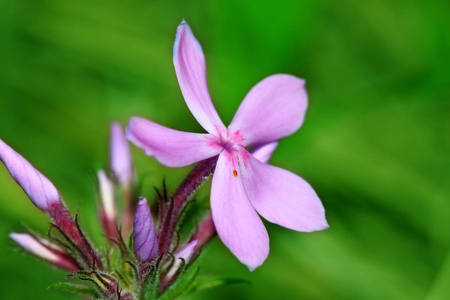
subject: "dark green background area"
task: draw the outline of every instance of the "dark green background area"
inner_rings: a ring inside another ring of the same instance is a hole
[[[82,223],[100,244],[104,242],[96,222],[95,170],[106,165],[109,123],[118,119],[124,126],[132,115],[142,116],[176,129],[203,132],[183,102],[172,64],[172,46],[177,25],[185,18],[203,46],[207,62],[209,86],[214,103],[224,122],[228,123],[248,90],[261,79],[273,73],[290,73],[306,79],[311,103],[302,130],[282,141],[271,162],[296,173],[311,183],[323,201],[331,228],[315,233],[298,233],[267,223],[271,241],[271,253],[265,264],[252,273],[239,263],[219,240],[215,240],[203,255],[201,274],[225,275],[250,279],[254,284],[213,289],[189,296],[184,299],[450,299],[450,279],[450,5],[449,1],[327,0],[225,1],[75,0],[7,0],[0,3],[0,137],[28,159],[55,183],[73,212],[79,209]],[[42,262],[17,252],[8,236],[11,231],[24,231],[26,225],[45,234],[49,221],[29,201],[4,168],[0,165],[0,299],[77,299],[46,288],[65,276],[64,272],[50,269]],[[153,199],[152,185],[159,185],[164,175],[172,191],[190,168],[168,169],[133,146],[138,174],[148,174],[145,195]]]

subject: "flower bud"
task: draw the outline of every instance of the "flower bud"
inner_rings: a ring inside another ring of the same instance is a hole
[[[195,251],[195,248],[198,242],[197,240],[193,240],[191,241],[176,252],[175,257],[177,259],[182,259],[186,262],[190,262],[189,261],[192,257]]]
[[[198,242],[197,240],[192,240],[187,244],[177,251],[174,256],[175,256],[175,260],[172,266],[166,276],[167,278],[171,278],[177,271],[181,266],[183,261],[186,263],[188,263],[192,257],[195,251],[196,246]]]
[[[13,178],[21,187],[35,206],[36,206],[41,210],[48,213],[52,206],[61,202],[61,196],[53,184],[42,174],[32,166],[29,162],[0,139],[0,159],[4,164]]]
[[[53,184],[24,158],[1,140],[0,141],[0,159],[4,164],[16,182],[21,186],[32,202],[35,205],[41,210],[47,213],[54,221],[61,231],[77,245],[88,261],[96,260],[97,266],[101,267],[102,263],[98,256],[83,236],[64,204],[59,193]]]
[[[134,219],[133,236],[133,249],[135,254],[139,261],[144,262],[148,262],[152,260],[157,256],[158,252],[158,243],[153,219],[151,213],[150,209],[145,198],[140,198]]]
[[[100,216],[102,225],[107,236],[114,238],[117,236],[116,213],[114,201],[114,187],[111,181],[107,176],[103,170],[99,170],[97,174],[98,175],[99,191],[101,203],[101,207]]]
[[[110,151],[111,169],[118,182],[124,187],[129,187],[133,178],[133,169],[132,162],[129,145],[124,135],[123,129],[120,124],[116,123],[111,123]]]
[[[80,268],[74,259],[70,257],[68,253],[60,247],[44,239],[38,238],[32,235],[28,234],[11,233],[10,237],[17,243],[27,252],[33,255],[46,261],[51,264],[63,269],[74,272],[80,269]]]

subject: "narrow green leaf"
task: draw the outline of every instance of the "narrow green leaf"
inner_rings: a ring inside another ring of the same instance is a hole
[[[201,290],[206,289],[222,286],[230,285],[235,284],[247,284],[251,285],[251,281],[250,281],[246,279],[239,278],[221,277],[205,277],[203,278],[199,278],[194,282],[196,283],[192,284],[188,292],[191,293]]]
[[[78,285],[67,283],[59,283],[49,286],[49,288],[53,289],[62,290],[62,291],[74,293],[84,295],[97,299],[101,298],[101,296],[99,292],[94,288]]]
[[[189,289],[195,280],[199,270],[198,266],[197,268],[190,268],[185,272],[180,274],[179,277],[165,293],[159,298],[157,299],[162,300],[170,300],[175,299],[180,296],[184,293],[189,291]]]

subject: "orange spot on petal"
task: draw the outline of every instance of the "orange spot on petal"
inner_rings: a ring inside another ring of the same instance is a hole
[[[236,178],[238,176],[238,172],[234,169],[233,172],[233,174]]]

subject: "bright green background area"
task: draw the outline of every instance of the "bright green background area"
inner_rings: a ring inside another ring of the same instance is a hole
[[[391,1],[385,0],[293,1],[189,1],[9,0],[0,2],[0,137],[25,156],[55,183],[74,213],[79,207],[83,225],[101,242],[100,231],[96,224],[95,170],[106,165],[109,121],[118,120],[124,125],[131,116],[142,116],[173,128],[198,132],[202,130],[183,103],[172,64],[172,46],[177,25],[185,17],[202,45],[207,59],[209,87],[216,107],[224,122],[228,123],[248,90],[261,79],[273,73],[290,73],[306,79],[311,103],[302,129],[282,141],[271,162],[301,175],[316,189],[326,208],[330,229],[312,234],[295,232],[267,223],[271,241],[271,253],[265,264],[252,273],[237,261],[219,240],[215,240],[203,255],[202,274],[225,275],[250,279],[254,284],[219,288],[198,293],[184,299],[450,299],[450,172],[450,5],[448,1]],[[1,165],[0,175],[0,299],[77,299],[46,288],[66,275],[33,258],[16,252],[7,234],[12,231],[23,231],[26,225],[45,234],[49,221],[30,202]],[[149,173],[144,195],[153,198],[152,185],[159,185],[165,175],[172,191],[190,168],[170,169],[162,166],[138,149],[132,148],[139,174]]]

